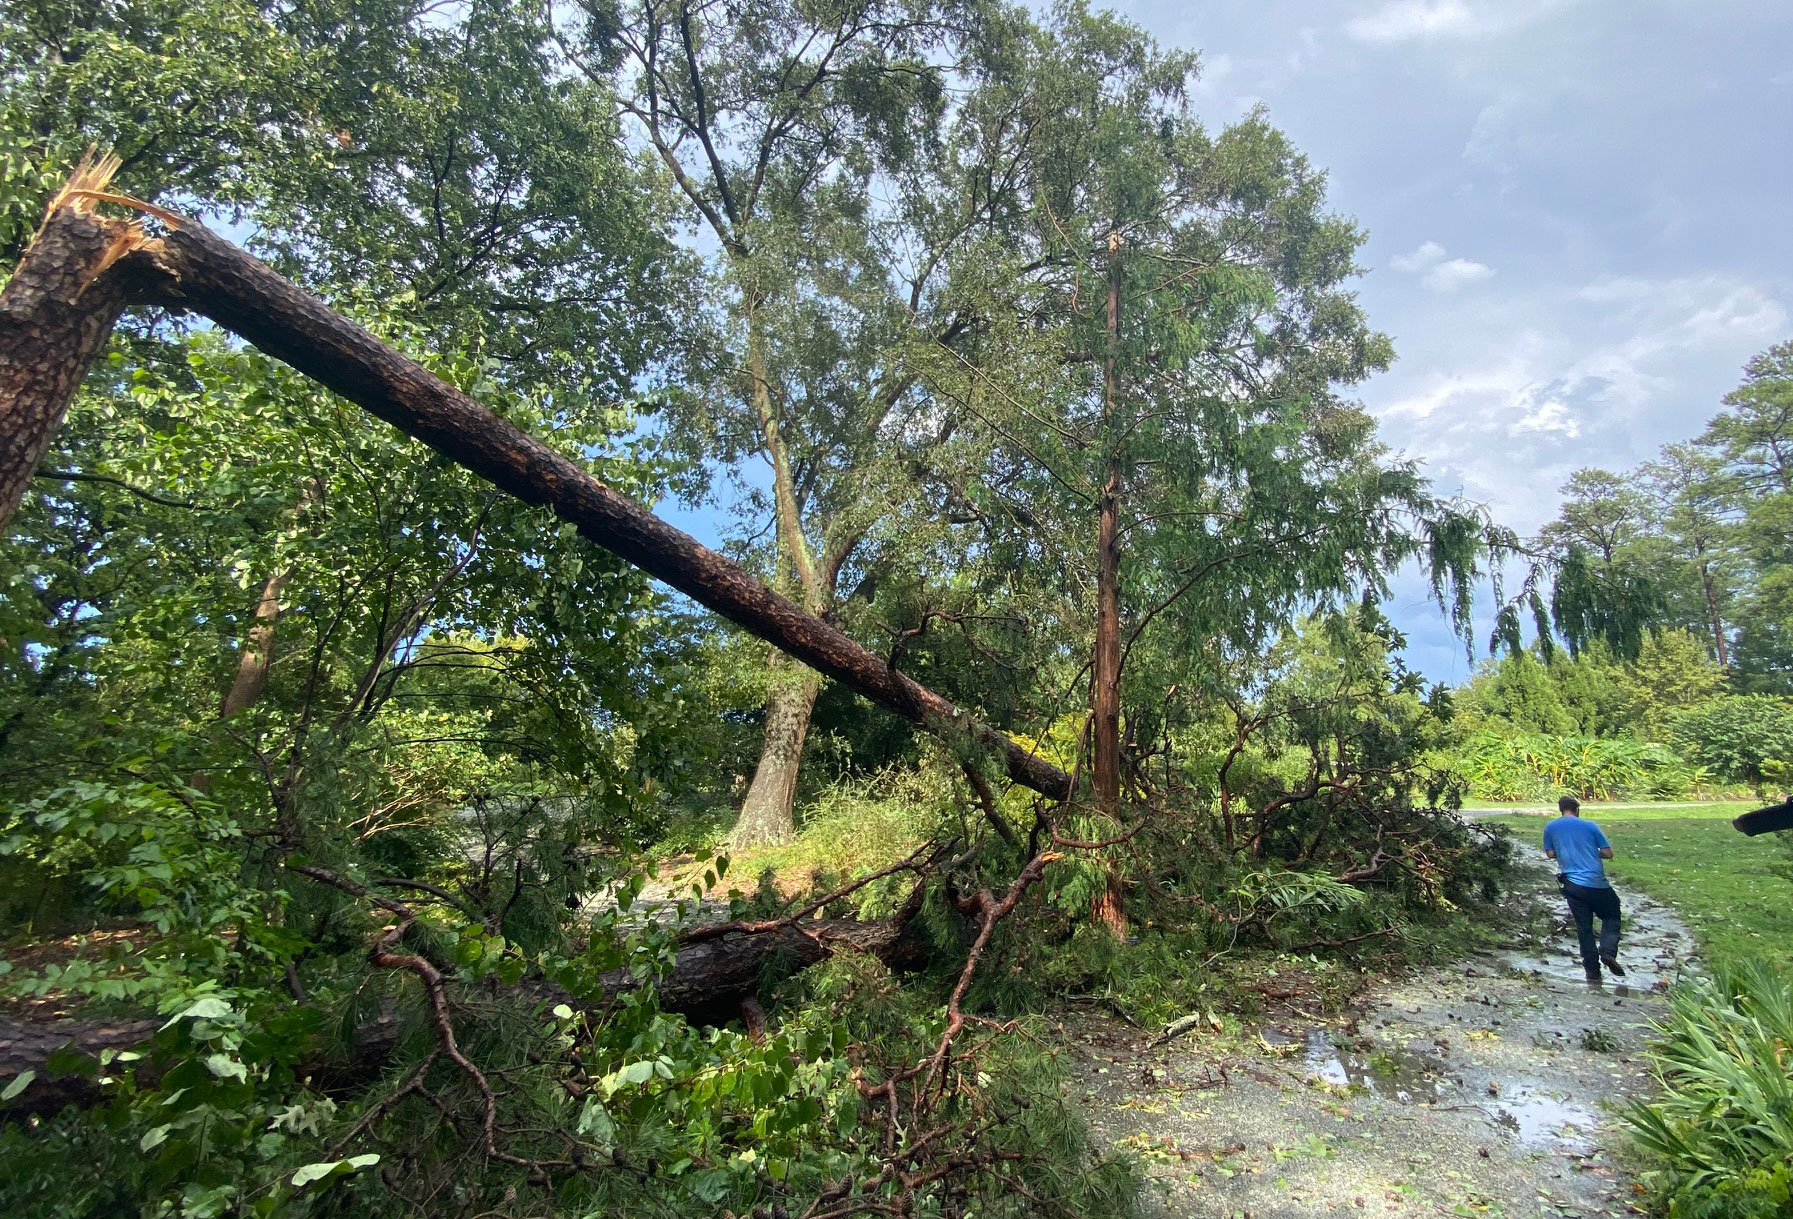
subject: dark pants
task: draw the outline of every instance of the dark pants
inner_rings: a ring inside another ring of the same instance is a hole
[[[1614,889],[1585,887],[1563,880],[1561,886],[1577,930],[1580,952],[1586,973],[1591,978],[1600,977],[1600,957],[1616,957],[1621,927],[1621,907]],[[1600,920],[1600,932],[1597,942],[1593,929],[1593,921],[1596,914]]]

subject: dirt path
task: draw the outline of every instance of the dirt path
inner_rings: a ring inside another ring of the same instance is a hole
[[[1648,1087],[1640,1051],[1650,1020],[1662,1010],[1661,992],[1685,964],[1693,942],[1672,911],[1639,895],[1625,893],[1627,923],[1622,953],[1631,986],[1589,992],[1541,853],[1524,864],[1532,883],[1511,904],[1511,940],[1463,962],[1374,987],[1347,1019],[1323,1024],[1294,1014],[1236,1035],[1199,1031],[1159,1049],[1144,1049],[1149,1038],[1124,1024],[1091,1016],[1066,1021],[1065,1032],[1079,1062],[1078,1079],[1100,1138],[1141,1154],[1153,1179],[1152,1213],[1208,1219],[1285,1219],[1326,1214],[1606,1217],[1630,1213],[1631,1182],[1610,1151],[1620,1140],[1609,1106]]]

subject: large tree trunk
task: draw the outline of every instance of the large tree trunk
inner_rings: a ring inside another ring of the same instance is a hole
[[[1102,413],[1102,437],[1108,452],[1104,481],[1098,499],[1098,531],[1097,618],[1092,660],[1092,775],[1094,800],[1101,811],[1111,816],[1118,813],[1120,801],[1120,593],[1118,507],[1123,477],[1115,432],[1120,301],[1120,235],[1110,234],[1106,345]]]
[[[1069,795],[1069,775],[889,666],[831,625],[769,589],[742,569],[605,485],[576,463],[508,423],[196,222],[185,221],[159,241],[144,241],[132,225],[104,220],[128,252],[110,273],[132,288],[132,300],[198,312],[527,503],[548,506],[588,538],[795,658],[920,726],[950,736],[966,736],[1002,759],[1012,780],[1055,799]],[[101,313],[93,351],[115,315]],[[56,412],[64,411],[75,382],[69,379]],[[25,262],[45,253],[33,247]],[[0,411],[13,409],[0,397]]]
[[[729,837],[734,849],[787,842],[795,835],[794,802],[804,744],[820,681],[776,650],[770,660],[762,748],[746,798]],[[765,354],[764,326],[756,305],[749,305],[749,370],[753,405],[762,430],[762,442],[774,475],[774,503],[779,579],[787,569],[794,577],[802,606],[818,617],[826,608],[826,596],[802,527],[802,514],[783,438],[779,414],[772,397]]]
[[[1092,660],[1092,786],[1096,806],[1110,817],[1118,816],[1120,805],[1121,763],[1121,722],[1120,555],[1118,511],[1123,482],[1123,471],[1116,437],[1117,365],[1119,342],[1121,271],[1119,234],[1110,234],[1108,245],[1107,346],[1105,355],[1102,418],[1103,443],[1107,446],[1107,467],[1097,503],[1098,525],[1097,621]],[[1112,867],[1108,868],[1105,889],[1092,900],[1091,916],[1118,936],[1125,936],[1127,926],[1119,880]]]
[[[63,420],[72,397],[126,305],[122,278],[104,274],[137,241],[137,230],[94,215],[89,191],[103,191],[118,162],[109,156],[93,166],[84,161],[51,206],[44,222],[0,296],[0,531],[10,521]]]
[[[247,633],[236,674],[221,706],[220,718],[226,719],[251,706],[258,700],[265,686],[272,661],[276,627],[280,611],[280,597],[286,577],[283,571],[269,577],[258,600],[253,623]]]
[[[771,682],[767,698],[762,750],[751,784],[730,836],[730,846],[737,849],[788,842],[794,835],[794,802],[804,742],[821,683],[819,676],[776,650],[771,658]]]

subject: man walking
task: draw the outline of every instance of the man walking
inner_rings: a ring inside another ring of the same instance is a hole
[[[1626,975],[1616,958],[1621,926],[1621,906],[1605,875],[1602,861],[1613,858],[1613,851],[1598,824],[1581,818],[1577,799],[1565,795],[1559,799],[1559,816],[1548,823],[1543,832],[1543,844],[1547,857],[1558,863],[1558,877],[1578,934],[1580,951],[1587,979],[1591,983],[1602,982],[1601,963],[1617,978]],[[1598,943],[1592,927],[1595,915],[1601,920]]]

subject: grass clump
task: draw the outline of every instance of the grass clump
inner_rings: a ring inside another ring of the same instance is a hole
[[[1768,1219],[1789,1214],[1793,1204],[1793,1075],[1786,1064],[1793,1049],[1793,973],[1761,959],[1716,962],[1712,978],[1682,986],[1672,996],[1670,1013],[1650,1054],[1661,1098],[1633,1105],[1625,1115],[1638,1144],[1658,1166],[1644,1175],[1670,1219]]]

